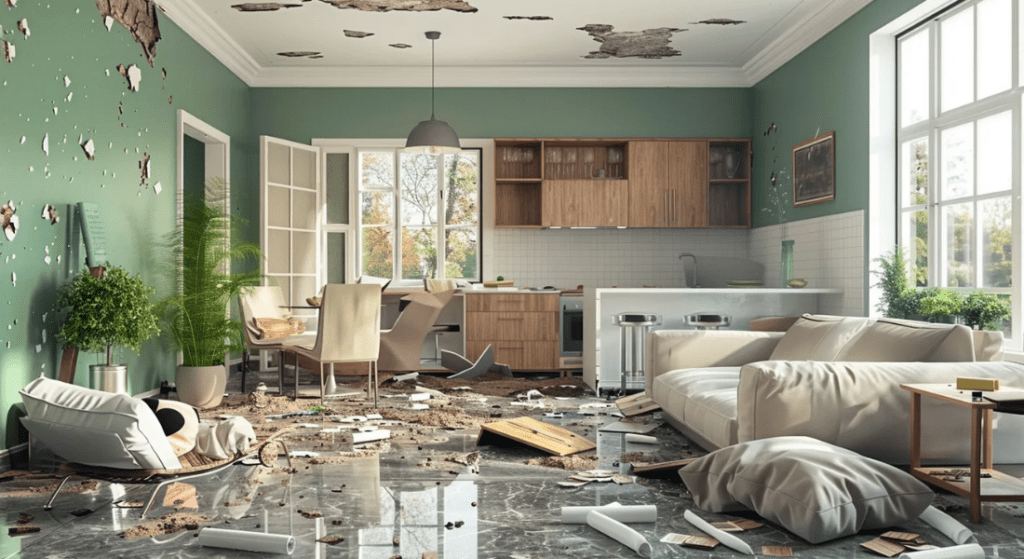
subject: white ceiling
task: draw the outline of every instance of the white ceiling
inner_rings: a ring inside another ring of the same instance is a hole
[[[429,87],[430,42],[423,34],[434,29],[442,34],[436,43],[437,87],[624,87],[751,86],[868,4],[872,0],[353,0],[390,6],[437,2],[477,9],[471,13],[446,9],[434,11],[370,11],[337,8],[326,0],[277,0],[277,4],[296,6],[272,11],[240,11],[232,5],[265,3],[242,0],[157,0],[163,12],[251,86],[332,87]],[[615,45],[632,46],[635,35],[662,28],[681,30],[661,33],[663,41],[641,45],[668,56],[657,58],[616,56]],[[616,35],[603,37],[603,43],[580,27],[607,24]],[[279,56],[278,52],[317,52],[321,58]],[[585,58],[603,47],[612,50],[607,58]],[[505,16],[546,16],[551,20],[510,20]],[[344,30],[374,34],[363,38],[346,37]],[[740,24],[698,23],[707,20],[735,20]],[[411,48],[396,48],[389,45],[402,43]]]

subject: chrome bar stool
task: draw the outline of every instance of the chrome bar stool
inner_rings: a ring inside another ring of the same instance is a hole
[[[622,395],[626,394],[628,382],[638,380],[643,381],[645,377],[644,367],[645,361],[646,334],[650,327],[662,325],[662,316],[640,313],[623,313],[613,316],[613,323],[620,326],[621,338],[620,350],[621,388]]]

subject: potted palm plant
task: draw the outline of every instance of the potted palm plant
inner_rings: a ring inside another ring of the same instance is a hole
[[[113,363],[113,348],[116,344],[139,352],[142,343],[159,332],[156,315],[148,297],[155,291],[145,284],[138,275],[131,276],[122,268],[108,265],[103,277],[95,277],[86,269],[58,290],[58,304],[69,312],[57,336],[67,346],[86,351],[106,353],[106,364],[90,365],[90,377],[94,387],[114,392],[127,392],[126,379],[127,365]]]
[[[244,287],[258,284],[260,277],[258,264],[252,271],[232,272],[230,266],[251,257],[259,259],[262,251],[252,243],[231,243],[231,232],[238,219],[227,213],[224,202],[224,181],[213,180],[206,186],[206,199],[186,201],[181,226],[169,235],[177,288],[174,295],[161,302],[161,314],[175,344],[182,354],[182,363],[177,368],[175,381],[179,399],[201,409],[220,405],[227,379],[226,355],[243,349],[240,324],[228,316],[228,304]]]

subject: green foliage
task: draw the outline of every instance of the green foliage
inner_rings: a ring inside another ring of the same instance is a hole
[[[929,317],[951,316],[958,315],[961,311],[963,303],[963,298],[956,292],[951,290],[934,288],[928,295],[920,299],[920,305],[919,314]]]
[[[160,332],[153,306],[148,299],[154,290],[146,285],[138,275],[130,276],[123,268],[111,266],[108,262],[104,278],[94,278],[86,268],[69,283],[60,287],[58,294],[58,305],[68,309],[68,315],[58,335],[65,345],[85,351],[98,352],[107,351],[107,365],[113,365],[111,349],[113,345],[119,345],[139,352],[141,343]]]
[[[891,254],[875,259],[880,268],[871,272],[880,278],[877,286],[882,288],[882,296],[877,308],[884,316],[892,318],[910,318],[912,314],[917,314],[918,302],[908,298],[913,296],[914,291],[910,289],[907,274],[907,263],[902,251],[901,247],[897,246]]]
[[[309,411],[311,411],[315,413],[319,413],[321,414],[325,412],[327,408],[323,406],[317,405],[312,405],[314,406],[310,406]]]
[[[182,226],[167,237],[173,258],[174,276],[178,282],[176,294],[160,303],[160,312],[177,348],[183,352],[183,365],[190,367],[223,365],[226,351],[242,351],[242,338],[241,325],[227,316],[228,303],[245,287],[259,284],[260,274],[258,265],[250,271],[230,272],[232,262],[253,258],[258,261],[262,254],[258,247],[250,243],[240,243],[228,246],[232,230],[242,224],[241,220],[234,215],[226,215],[222,198],[224,190],[223,182],[215,179],[208,184],[206,200],[186,201]]]
[[[960,313],[966,325],[973,328],[979,328],[987,330],[1002,330],[1002,321],[1010,316],[1011,310],[1009,304],[996,295],[982,292],[973,292],[964,299]]]

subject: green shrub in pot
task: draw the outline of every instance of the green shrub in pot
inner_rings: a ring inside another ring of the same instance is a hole
[[[957,292],[946,289],[934,288],[926,296],[920,299],[920,306],[919,313],[924,316],[933,321],[942,322],[950,322],[954,321],[961,311],[963,303],[963,299]]]
[[[1002,329],[1002,321],[1012,314],[1009,304],[994,294],[977,291],[964,298],[960,313],[965,325],[974,328],[997,331]]]

